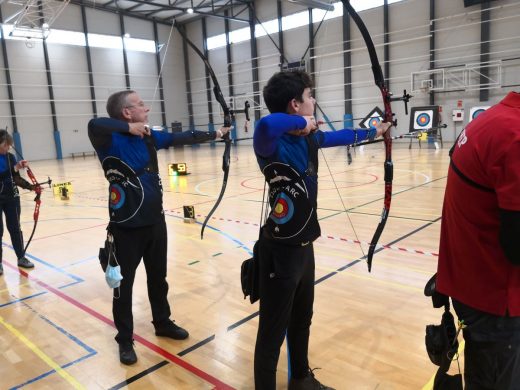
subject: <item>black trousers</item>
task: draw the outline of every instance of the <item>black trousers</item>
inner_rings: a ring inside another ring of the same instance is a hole
[[[467,326],[463,331],[465,342],[464,359],[465,357],[464,378],[466,390],[520,390],[520,317],[496,316],[480,311],[453,300],[453,305],[459,319],[464,321]]]
[[[23,249],[23,236],[20,227],[20,214],[21,210],[19,196],[6,201],[0,201],[0,238],[3,237],[4,228],[2,214],[5,214],[6,225],[10,235],[12,245],[18,259],[24,255]],[[2,260],[2,247],[0,244],[0,263]]]
[[[163,221],[155,225],[137,228],[126,229],[111,225],[110,229],[114,237],[117,260],[121,268],[122,279],[118,297],[118,291],[114,289],[113,310],[113,318],[118,332],[115,338],[118,343],[131,342],[133,333],[132,292],[136,270],[142,257],[146,271],[148,296],[151,306],[154,326],[163,323],[169,319],[171,313],[167,298],[168,290],[168,284],[166,280],[167,272],[167,236],[166,223]]]
[[[287,336],[292,378],[302,378],[307,376],[309,367],[308,358],[308,349],[311,321],[313,313],[315,268],[314,253],[312,244],[305,246],[284,246],[263,239],[259,241],[260,278],[260,308],[259,325],[255,350],[254,365],[255,387],[259,390],[276,390],[276,372],[280,351],[285,335]]]

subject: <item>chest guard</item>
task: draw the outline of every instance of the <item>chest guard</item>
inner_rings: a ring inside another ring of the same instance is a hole
[[[278,162],[274,162],[265,166],[262,171],[269,186],[269,202],[271,209],[267,220],[264,227],[264,232],[271,238],[275,240],[282,240],[286,243],[292,245],[304,244],[315,239],[319,236],[319,229],[314,202],[310,195],[304,179],[295,169],[286,164]]]
[[[144,199],[144,191],[143,186],[136,172],[129,166],[121,160],[115,157],[109,156],[103,160],[102,167],[105,173],[105,176],[109,183],[109,210],[111,222],[118,223],[126,222],[136,215],[142,206]]]

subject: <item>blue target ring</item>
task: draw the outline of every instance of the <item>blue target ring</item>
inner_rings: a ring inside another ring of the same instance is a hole
[[[425,113],[422,113],[417,116],[416,121],[417,125],[421,127],[425,127],[428,126],[431,120],[431,118],[429,114]]]
[[[381,122],[381,118],[379,117],[372,117],[369,122],[370,127],[375,127]]]
[[[118,209],[122,207],[125,202],[126,196],[124,190],[120,185],[116,184],[112,184],[110,187],[110,193],[109,198],[110,208],[114,209]]]
[[[477,110],[476,110],[473,112],[472,119],[475,119],[478,115],[482,114],[485,110],[486,109],[479,109]]]
[[[278,224],[284,224],[288,222],[293,217],[294,213],[294,207],[293,202],[285,193],[281,193],[276,200],[272,209],[273,211],[270,217]]]

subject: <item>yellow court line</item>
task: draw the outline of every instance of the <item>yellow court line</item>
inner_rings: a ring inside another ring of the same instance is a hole
[[[77,380],[64,370],[48,356],[33,343],[28,339],[24,335],[11,325],[4,320],[2,316],[0,316],[0,324],[2,325],[14,335],[23,343],[42,360],[49,366],[53,369],[64,379],[71,384],[74,389],[87,389],[83,386]]]
[[[433,375],[428,382],[422,389],[423,390],[432,390],[433,388],[435,376],[437,374],[433,374]],[[459,343],[458,354],[459,355],[461,355],[464,349],[465,341],[463,340]]]

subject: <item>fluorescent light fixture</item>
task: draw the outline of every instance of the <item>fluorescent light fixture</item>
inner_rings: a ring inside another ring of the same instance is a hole
[[[320,9],[327,11],[334,11],[334,5],[322,0],[287,0],[290,2],[299,4],[307,6],[311,8],[315,8]]]
[[[48,29],[36,28],[32,28],[20,26],[15,26],[9,34],[9,36],[15,38],[38,39],[45,39],[49,34],[50,30]]]

